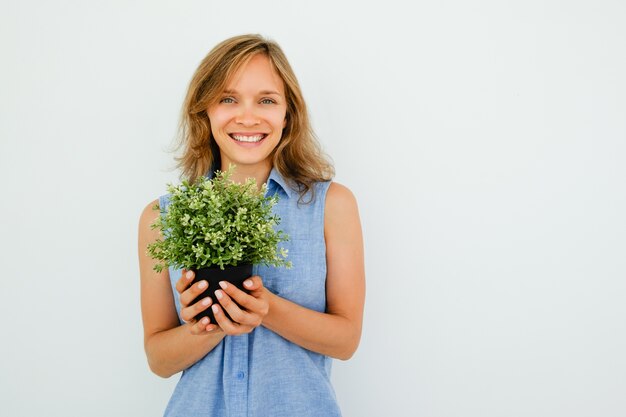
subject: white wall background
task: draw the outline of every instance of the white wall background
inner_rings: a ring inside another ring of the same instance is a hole
[[[351,188],[358,198],[365,237],[368,290],[363,338],[358,353],[348,362],[336,361],[333,378],[344,416],[498,417],[503,416],[626,416],[626,188],[626,3],[619,1],[480,1],[410,2],[166,1],[2,1],[0,16],[0,202],[2,278],[0,282],[0,416],[160,416],[177,379],[163,380],[149,372],[143,352],[136,239],[140,210],[177,178],[169,153],[185,88],[197,64],[216,43],[232,35],[255,31],[278,40],[300,78],[320,140],[336,162],[337,180]]]

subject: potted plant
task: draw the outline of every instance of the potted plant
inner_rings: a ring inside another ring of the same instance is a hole
[[[291,262],[286,261],[287,250],[276,245],[289,239],[283,231],[274,229],[280,222],[280,218],[272,212],[272,208],[278,201],[278,194],[266,197],[267,183],[259,189],[254,178],[248,178],[243,184],[230,181],[234,168],[232,164],[226,172],[217,170],[213,179],[203,176],[193,183],[185,178],[179,186],[167,185],[171,200],[166,211],[155,205],[152,209],[161,210],[161,214],[150,227],[161,231],[162,238],[148,245],[147,251],[152,258],[162,261],[153,267],[158,273],[168,266],[192,270],[195,274],[192,284],[201,280],[208,281],[208,288],[195,299],[193,303],[207,296],[214,297],[215,290],[219,289],[219,281],[226,280],[244,291],[243,281],[252,275],[252,264],[261,263],[266,265],[291,267]],[[197,320],[205,316],[216,322],[210,308],[196,315]]]

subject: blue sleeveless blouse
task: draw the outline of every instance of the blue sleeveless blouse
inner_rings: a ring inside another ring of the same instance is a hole
[[[330,357],[307,350],[287,340],[263,326],[258,326],[251,333],[237,336],[227,336],[208,354],[183,372],[163,415],[171,417],[332,417],[341,415],[330,379],[332,361]],[[279,194],[279,200],[272,210],[282,219],[278,227],[289,235],[290,240],[279,245],[288,250],[288,258],[294,266],[290,269],[253,265],[253,274],[261,277],[265,286],[273,293],[312,310],[325,312],[326,250],[324,236],[324,211],[326,195],[330,182],[315,183],[315,200],[308,204],[298,204],[299,196],[274,167],[268,179],[266,195]],[[180,304],[175,284],[181,276],[181,270],[170,268],[169,273],[177,311],[180,319]],[[159,198],[162,213],[166,212],[169,202],[169,194]],[[306,202],[311,198],[309,193],[302,198]]]

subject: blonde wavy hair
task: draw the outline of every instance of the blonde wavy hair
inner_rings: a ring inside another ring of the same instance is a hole
[[[217,102],[231,77],[241,66],[246,64],[257,53],[266,55],[284,83],[287,104],[286,124],[280,141],[270,156],[274,166],[284,178],[291,182],[290,186],[300,194],[299,202],[311,190],[311,197],[307,204],[315,198],[314,182],[331,180],[334,175],[334,167],[322,150],[310,124],[307,108],[297,79],[283,51],[277,43],[254,34],[249,34],[229,38],[215,46],[202,61],[194,73],[183,104],[176,150],[182,149],[180,156],[175,157],[176,165],[181,171],[181,178],[187,178],[192,182],[219,166],[220,160],[219,148],[212,134],[210,121],[207,112],[208,108]]]

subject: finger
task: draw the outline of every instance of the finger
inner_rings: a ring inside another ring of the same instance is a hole
[[[256,321],[253,314],[251,314],[243,310],[222,290],[217,290],[215,294],[221,307],[225,310],[233,321],[238,324],[252,325],[256,326]],[[245,296],[253,298],[252,296],[247,295]]]
[[[237,323],[233,322],[225,316],[223,310],[219,304],[214,304],[212,307],[214,316],[217,323],[222,330],[228,335],[236,335],[244,333],[248,333],[250,330],[247,326],[243,326]]]
[[[190,332],[195,335],[198,335],[203,333],[208,325],[210,324],[210,321],[208,317],[203,317],[202,319],[194,323],[189,323],[190,325]]]
[[[180,313],[181,317],[184,321],[191,322],[198,314],[207,309],[211,305],[213,301],[210,297],[206,297],[201,300],[193,305],[182,308]]]
[[[262,280],[260,276],[251,276],[251,277],[245,280],[243,284],[245,289],[249,291],[257,291],[263,288],[263,284]]]
[[[194,284],[186,290],[180,295],[180,299],[181,305],[185,306],[185,307],[189,305],[208,288],[208,284],[206,280],[202,280]]]
[[[176,282],[176,286],[175,287],[178,293],[181,294],[188,288],[193,279],[194,275],[193,271],[188,271],[185,269],[182,270],[181,278]]]
[[[209,324],[206,328],[205,330],[208,332],[212,332],[221,329],[215,324]]]
[[[234,285],[225,281],[220,281],[219,284],[222,289],[237,303],[242,307],[247,310],[254,312],[262,312],[264,307],[265,303],[251,295],[241,290]],[[220,299],[220,304],[225,305]]]
[[[210,323],[209,317],[203,317],[200,321],[189,323],[189,328],[191,333],[195,335],[201,335],[206,333],[210,333],[220,329],[216,324]]]

